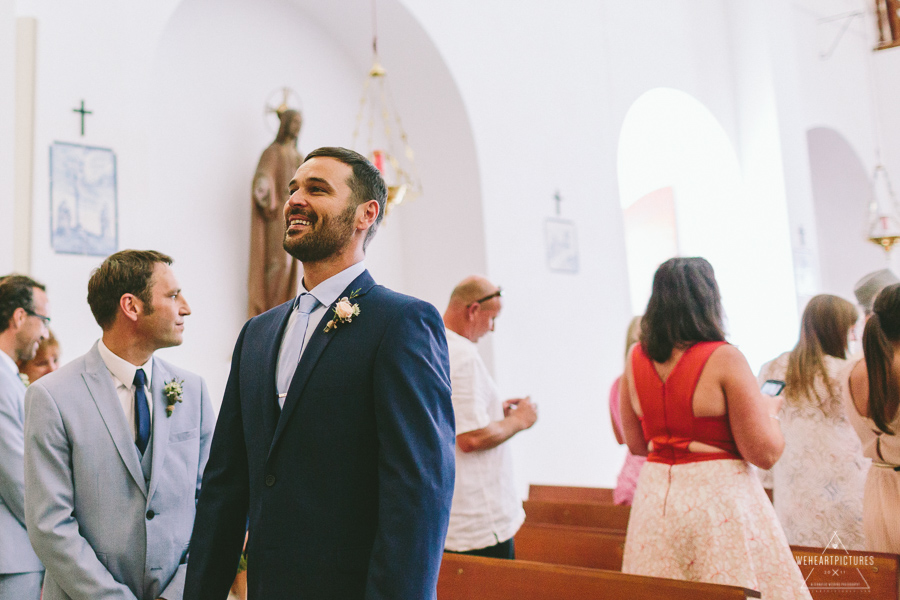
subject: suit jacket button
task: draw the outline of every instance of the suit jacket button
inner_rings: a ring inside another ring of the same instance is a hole
[[[153,510],[149,510],[148,512],[147,510],[146,516],[147,520],[151,520],[155,517],[155,513]]]
[[[273,486],[275,483],[276,479],[275,475],[271,474],[270,474],[266,476],[265,481],[265,485],[269,487]]]

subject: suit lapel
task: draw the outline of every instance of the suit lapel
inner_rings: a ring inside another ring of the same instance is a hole
[[[123,462],[137,485],[146,497],[147,489],[130,426],[127,422],[116,391],[111,374],[103,362],[96,345],[86,356],[85,363],[86,367],[83,378]]]
[[[168,401],[163,392],[164,385],[173,379],[172,375],[168,372],[162,363],[154,358],[151,385],[151,400],[153,405],[152,448],[151,476],[148,500],[152,498],[158,483],[163,473],[163,466],[168,443],[170,424],[170,418],[165,411]],[[177,405],[172,416],[178,411]]]
[[[327,346],[348,324],[326,333],[324,329],[339,299],[347,296],[354,290],[360,290],[356,298],[361,298],[376,284],[368,272],[364,271],[350,284],[326,310],[325,315],[317,325],[315,330],[302,354],[301,358],[290,384],[283,408],[279,417],[268,455],[270,457],[287,422],[299,403],[303,391],[319,359]],[[281,339],[279,335],[275,348],[275,357],[269,364],[277,362],[277,354]]]
[[[262,378],[263,382],[262,397],[265,403],[262,409],[263,427],[268,439],[273,439],[275,433],[280,411],[278,405],[276,378],[279,351],[284,333],[292,311],[293,300],[273,309],[275,313],[260,333],[263,339],[271,340],[263,364],[268,365],[268,369]]]

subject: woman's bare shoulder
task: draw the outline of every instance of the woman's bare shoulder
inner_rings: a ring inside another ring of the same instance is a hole
[[[846,370],[842,376],[848,380],[848,388],[850,399],[860,415],[864,416],[868,414],[868,400],[869,390],[868,373],[866,367],[865,359],[863,357]]]
[[[748,365],[747,359],[737,347],[726,342],[714,350],[710,356],[709,361],[709,366],[716,366],[726,368],[738,365]]]

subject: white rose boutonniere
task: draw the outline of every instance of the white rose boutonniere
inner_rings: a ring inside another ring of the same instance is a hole
[[[183,402],[183,385],[184,381],[176,378],[166,383],[164,387],[163,392],[167,400],[166,413],[168,418],[174,413],[175,404]]]
[[[28,375],[24,373],[20,372],[18,374],[20,380],[26,388],[30,385],[30,381]]]
[[[340,324],[352,322],[352,319],[360,314],[360,310],[359,305],[350,301],[357,297],[360,290],[356,290],[347,297],[342,298],[338,301],[333,310],[334,316],[326,325],[324,330],[326,333],[336,328]]]

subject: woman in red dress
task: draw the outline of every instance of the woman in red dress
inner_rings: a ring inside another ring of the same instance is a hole
[[[627,534],[623,570],[627,573],[740,586],[760,591],[765,599],[811,598],[771,504],[750,464],[766,469],[773,467],[785,446],[777,418],[781,399],[761,394],[748,363],[740,351],[724,341],[721,299],[711,265],[703,258],[673,258],[658,268],[642,326],[641,343],[632,347],[622,384],[620,409],[625,437],[632,454],[648,456],[639,478]]]

